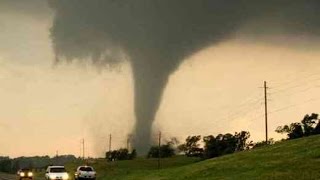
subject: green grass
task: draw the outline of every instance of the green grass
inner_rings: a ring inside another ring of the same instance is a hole
[[[279,179],[283,180],[288,179],[320,179],[320,136],[314,136],[295,140],[286,141],[278,144],[249,151],[237,153],[199,162],[199,159],[180,156],[172,158],[162,159],[162,169],[157,171],[157,160],[140,158],[130,161],[107,162],[100,160],[93,164],[99,175],[98,179],[138,179],[155,180],[159,179],[163,180],[168,179],[221,179],[225,180],[234,179],[240,180],[245,179]],[[77,163],[67,165],[69,169],[74,169]]]
[[[156,159],[137,158],[133,160],[118,161],[114,162],[109,162],[103,159],[92,162],[88,164],[93,166],[97,172],[98,176],[97,180],[104,179],[126,179],[134,174],[139,176],[138,174],[144,175],[147,172],[154,172],[158,171],[158,160]],[[201,160],[198,158],[190,158],[183,156],[176,156],[172,158],[167,158],[161,159],[161,169],[166,169],[170,168],[181,167],[189,164],[193,164]],[[74,174],[74,171],[78,165],[83,165],[83,162],[75,162],[66,165],[66,168],[71,175]]]

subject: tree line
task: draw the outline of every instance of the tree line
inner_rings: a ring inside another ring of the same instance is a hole
[[[183,144],[179,144],[178,140],[175,137],[160,146],[152,146],[147,154],[147,158],[162,158],[171,157],[177,154],[181,154],[182,153],[189,157],[199,157],[207,159],[208,158],[218,157],[219,156],[249,149],[253,142],[247,140],[250,138],[250,133],[246,131],[242,131],[234,134],[226,133],[228,134],[220,134],[216,136],[211,135],[202,137],[200,135],[194,136],[188,136]],[[136,157],[136,152],[134,149],[131,153],[126,149],[121,149],[108,152],[106,152],[106,157],[109,161],[120,160],[128,160],[132,159]],[[201,145],[201,139],[204,144],[203,148]]]
[[[160,146],[152,146],[147,154],[147,158],[162,158],[171,157],[178,154],[183,154],[189,157],[199,157],[205,159],[213,158],[228,154],[261,147],[274,144],[278,142],[271,139],[267,141],[254,142],[249,140],[251,134],[247,131],[240,131],[233,134],[229,133],[223,134],[203,136],[199,135],[189,136],[186,138],[184,143],[180,144],[176,138],[173,138]],[[305,115],[301,122],[297,122],[282,126],[277,127],[276,132],[283,134],[287,134],[287,139],[283,139],[279,141],[294,139],[313,135],[320,134],[320,121],[317,113],[313,113],[310,115]],[[124,149],[120,149],[105,153],[108,160],[127,160],[134,159],[137,153],[134,149],[131,155],[128,150]]]
[[[73,155],[60,155],[62,156],[58,156],[51,158],[48,156],[42,156],[26,157],[22,157],[14,158],[12,159],[6,156],[0,156],[0,172],[12,173],[16,173],[19,169],[26,168],[42,170],[46,168],[47,166],[52,165],[63,165],[66,163],[74,161],[78,159]]]

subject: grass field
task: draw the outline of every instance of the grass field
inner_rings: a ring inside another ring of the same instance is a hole
[[[100,160],[93,164],[99,174],[98,179],[144,179],[148,180],[159,179],[235,179],[282,179],[306,179],[310,180],[315,179],[320,179],[320,136],[314,136],[310,137],[282,142],[278,144],[249,151],[236,153],[213,159],[202,161],[196,158],[189,158],[182,156],[178,156],[173,158],[161,159],[161,170],[157,170],[157,160],[140,158],[130,161],[107,162]],[[77,163],[66,165],[69,170],[75,169]]]
[[[148,172],[148,173],[160,171],[158,169],[158,160],[156,159],[137,158],[133,160],[118,161],[114,162],[108,162],[105,160],[97,160],[93,163],[88,163],[93,166],[97,172],[99,180],[102,179],[126,179],[133,175],[137,175],[138,177]],[[172,158],[161,159],[161,169],[169,169],[183,166],[193,164],[200,161],[200,158],[189,158],[185,156],[176,156]],[[81,165],[81,162],[71,163],[66,165],[67,170],[72,174],[78,165]]]

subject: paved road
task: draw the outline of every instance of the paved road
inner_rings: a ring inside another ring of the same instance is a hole
[[[1,173],[0,174],[0,180],[16,180],[17,179],[16,175]]]
[[[18,180],[18,177],[16,175],[12,174],[10,174],[0,173],[0,180]],[[34,177],[34,180],[45,180],[45,178],[41,177]]]

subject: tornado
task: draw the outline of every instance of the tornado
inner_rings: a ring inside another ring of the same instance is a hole
[[[57,64],[61,61],[90,61],[98,67],[112,67],[128,60],[132,68],[134,84],[134,109],[136,122],[134,129],[135,142],[134,146],[140,154],[145,154],[152,143],[152,126],[163,95],[164,90],[171,75],[185,59],[202,49],[215,45],[231,38],[244,26],[249,24],[253,27],[252,34],[295,33],[302,33],[317,34],[319,29],[319,17],[320,3],[316,1],[280,0],[261,1],[251,0],[232,0],[228,1],[222,0],[47,0],[54,13],[54,18],[50,33]],[[128,57],[124,61],[123,53]],[[278,27],[282,31],[275,31]],[[312,27],[313,31],[307,29]]]

